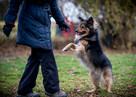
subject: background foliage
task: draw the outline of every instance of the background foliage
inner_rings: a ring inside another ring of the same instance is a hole
[[[121,49],[126,49],[126,48],[130,50],[131,49],[135,46],[136,46],[136,0],[58,0],[61,1],[65,1],[65,2],[69,1],[73,2],[77,5],[79,5],[79,4],[83,7],[85,11],[89,12],[99,23],[102,34],[102,43],[108,47],[112,48]],[[8,0],[2,0],[4,1],[0,2],[0,32],[2,32],[3,22],[5,13],[8,7]],[[4,37],[0,34],[1,35],[0,37]],[[15,30],[17,29],[16,27]]]
[[[134,39],[136,36],[136,1],[134,0],[76,0],[77,5],[80,1],[80,3],[84,9],[92,14],[92,16],[96,18],[100,25],[101,29],[104,34],[103,37],[103,41],[108,47],[117,48],[126,48],[130,49],[136,43],[134,43],[136,40]]]

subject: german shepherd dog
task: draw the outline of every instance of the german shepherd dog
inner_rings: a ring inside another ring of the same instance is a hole
[[[74,42],[75,43],[70,43],[62,49],[64,50],[62,51],[68,51],[66,50],[70,49],[75,52],[76,55],[79,59],[80,63],[84,65],[88,68],[89,72],[90,79],[94,87],[94,89],[90,91],[92,93],[99,89],[99,84],[107,89],[107,92],[111,92],[112,77],[112,66],[108,58],[104,54],[99,41],[97,27],[97,22],[91,17],[87,20],[85,20],[80,17],[81,23],[80,23],[78,28],[77,28],[75,37]]]

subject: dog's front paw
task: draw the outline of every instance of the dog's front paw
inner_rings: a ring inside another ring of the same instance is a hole
[[[106,91],[109,93],[114,93],[110,90]]]
[[[98,89],[94,89],[90,91],[87,92],[89,93],[93,93]]]
[[[67,51],[68,49],[67,48],[63,48],[62,51]]]

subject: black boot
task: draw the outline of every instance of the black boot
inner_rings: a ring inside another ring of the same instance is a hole
[[[61,91],[58,91],[52,94],[50,93],[45,92],[45,94],[51,97],[67,97],[66,93],[60,90]]]
[[[39,97],[41,96],[37,93],[29,93],[25,95],[18,95],[15,97]]]

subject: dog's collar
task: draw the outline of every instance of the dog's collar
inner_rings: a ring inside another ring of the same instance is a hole
[[[81,40],[85,40],[93,42],[96,41],[96,36],[95,35],[91,36],[89,35],[87,35],[79,39],[79,42]]]
[[[81,40],[85,40],[90,36],[88,35],[85,36],[79,39],[77,39],[73,42],[76,44],[79,44],[77,43]]]
[[[74,41],[75,45],[76,44],[81,40],[85,40],[91,42],[95,42],[96,40],[96,36],[95,35],[91,36],[89,35],[87,35],[79,39]]]
[[[91,30],[91,32],[92,34],[87,35],[81,38],[74,41],[75,45],[76,44],[81,40],[85,40],[90,42],[94,42],[98,39],[97,38],[95,34],[97,30]]]

